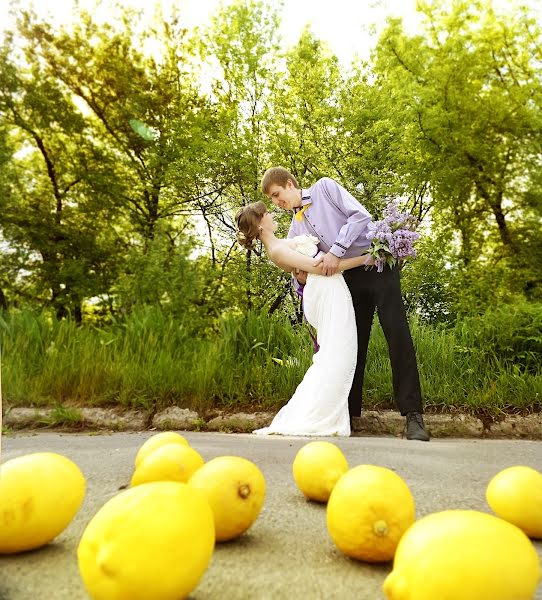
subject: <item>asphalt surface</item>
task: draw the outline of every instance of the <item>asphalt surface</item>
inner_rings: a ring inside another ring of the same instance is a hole
[[[291,466],[296,453],[310,439],[287,437],[258,437],[247,434],[232,434],[185,432],[185,436],[193,447],[207,460],[220,455],[237,455],[246,457],[258,465],[266,478],[267,492],[264,508],[254,526],[238,540],[217,546],[206,574],[191,596],[191,600],[300,599],[338,599],[383,600],[382,584],[392,565],[369,565],[344,557],[334,546],[326,530],[325,506],[306,501],[295,486],[291,473]],[[54,451],[65,455],[77,463],[87,478],[87,492],[82,508],[67,529],[51,544],[41,549],[20,555],[0,556],[0,600],[89,600],[78,574],[76,551],[79,539],[87,523],[101,506],[129,482],[136,453],[141,444],[155,432],[89,435],[88,434],[28,433],[4,436],[2,446],[2,462],[20,455],[40,451]],[[354,437],[332,440],[343,450],[351,467],[360,464],[376,464],[393,469],[407,482],[415,498],[418,518],[432,512],[453,508],[467,508],[490,512],[485,501],[485,489],[492,476],[505,467],[520,464],[542,469],[542,443],[534,441],[472,440],[436,439],[428,443],[408,441],[391,437]],[[542,560],[542,541],[534,543]],[[534,598],[542,600],[542,581]]]

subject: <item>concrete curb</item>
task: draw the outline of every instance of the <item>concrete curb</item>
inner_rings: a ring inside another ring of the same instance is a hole
[[[73,430],[135,431],[150,430],[181,430],[216,431],[232,433],[247,433],[270,424],[275,412],[235,413],[216,411],[210,419],[190,409],[171,407],[153,413],[149,411],[91,407],[80,408],[20,407],[4,407],[3,426],[6,431],[45,428],[59,428]],[[494,438],[542,440],[542,413],[534,413],[526,416],[508,415],[499,420],[483,419],[467,414],[429,414],[424,415],[426,425],[433,438],[455,437],[460,438]],[[404,419],[398,412],[389,410],[376,411],[366,410],[361,417],[354,420],[354,435],[384,435],[401,436],[404,428]]]

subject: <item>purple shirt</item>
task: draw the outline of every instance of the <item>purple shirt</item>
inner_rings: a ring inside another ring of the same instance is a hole
[[[307,189],[301,189],[302,201],[299,211],[308,204],[312,205],[304,211],[302,221],[296,221],[295,214],[288,234],[288,238],[303,234],[314,235],[319,238],[318,249],[326,253],[330,252],[340,258],[350,258],[362,255],[371,246],[371,241],[366,238],[368,224],[372,221],[372,216],[348,191],[331,178],[324,177]]]

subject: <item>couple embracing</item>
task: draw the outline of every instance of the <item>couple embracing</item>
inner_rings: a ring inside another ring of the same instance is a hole
[[[316,328],[319,350],[314,354],[313,362],[289,402],[277,413],[270,426],[256,431],[260,434],[308,435],[313,436],[350,435],[352,418],[360,416],[363,382],[369,338],[375,309],[386,338],[392,368],[394,396],[397,407],[406,419],[406,439],[428,441],[429,437],[424,425],[421,392],[414,348],[401,295],[399,269],[386,267],[382,273],[366,266],[374,265],[374,259],[365,253],[371,244],[366,235],[373,217],[346,189],[330,178],[323,178],[307,189],[300,188],[294,176],[283,167],[272,167],[265,172],[261,185],[262,191],[278,208],[294,212],[287,240],[275,237],[276,223],[263,202],[250,203],[236,214],[239,241],[245,248],[252,248],[258,239],[262,242],[269,258],[274,264],[294,275],[294,285],[303,299],[303,308],[307,321]]]

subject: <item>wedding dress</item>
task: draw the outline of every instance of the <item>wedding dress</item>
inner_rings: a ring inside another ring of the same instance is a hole
[[[314,354],[312,363],[291,399],[277,414],[269,426],[253,431],[260,435],[276,434],[310,436],[350,436],[350,424],[348,406],[348,397],[355,371],[357,350],[357,338],[355,316],[350,293],[341,273],[331,276],[308,274],[303,294],[304,313],[308,322],[316,328],[319,350]]]

